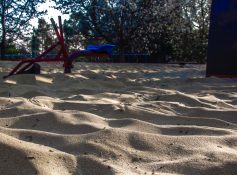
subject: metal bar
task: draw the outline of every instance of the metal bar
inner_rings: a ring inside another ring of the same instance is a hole
[[[69,59],[68,56],[67,50],[66,50],[64,37],[63,30],[62,21],[61,16],[58,16],[59,26],[60,33],[61,37],[61,40],[62,52],[65,59],[64,66],[64,73],[71,73],[72,63]]]
[[[50,47],[44,52],[35,58],[33,59],[38,59],[46,55],[48,55],[46,54],[55,48],[61,43],[59,42],[56,43]]]
[[[57,61],[61,61],[65,62],[65,58],[37,58],[39,59],[27,60],[22,60],[9,74],[9,75],[2,77],[5,78],[6,78],[10,76],[14,75],[14,74],[22,65],[26,63],[30,63],[32,65],[33,63],[40,62],[44,62]],[[91,57],[108,58],[109,56],[108,54],[100,53],[84,53],[79,55],[78,56],[78,57],[82,56]],[[24,71],[24,69],[22,69],[16,73],[17,74],[21,73],[20,72],[20,71]],[[28,64],[24,67],[28,68],[27,66]],[[71,61],[73,61],[72,59]]]
[[[57,28],[57,26],[53,18],[50,19],[54,29],[56,35],[60,43],[61,46],[62,44],[62,40],[59,32]]]
[[[58,42],[50,47],[44,52],[32,60],[22,60],[8,75],[4,77],[4,78],[8,77],[12,75],[21,73],[34,63],[36,62],[40,62],[57,61],[64,61],[64,65],[65,69],[64,72],[67,73],[71,73],[72,62],[68,60],[68,55],[65,47],[63,34],[63,30],[62,23],[60,15],[58,18],[59,22],[60,34],[57,28],[57,26],[53,18],[50,19],[54,29],[56,35],[58,39]],[[42,58],[42,57],[46,56],[48,52],[49,52],[58,46],[59,44],[61,47],[61,49],[58,54],[56,58]],[[24,63],[29,63],[27,64],[18,71],[18,70]],[[63,52],[63,58],[57,58],[57,57],[61,55]]]
[[[47,53],[54,49],[55,48],[59,45],[59,42],[56,43],[49,48],[44,52],[38,56],[33,60],[35,60],[39,59],[44,56],[48,54]],[[8,76],[10,76],[16,73],[17,71],[21,66],[23,64],[27,61],[25,60],[22,61],[10,72]],[[18,71],[18,73],[22,72],[28,68],[31,64],[27,65],[22,68]],[[30,61],[32,61],[31,59]]]
[[[6,78],[14,74],[21,65],[25,63],[22,61],[19,63],[18,64],[8,75],[3,77],[4,78]]]
[[[62,23],[61,16],[58,16],[59,25],[59,29],[62,43],[64,46],[64,39],[63,30]]]
[[[64,73],[71,73],[71,67],[72,67],[71,63],[68,59],[68,55],[66,50],[65,47],[63,33],[63,31],[61,18],[59,15],[58,20],[59,20],[59,24],[60,34],[57,28],[57,26],[54,20],[52,19],[54,18],[51,18],[51,22],[53,26],[55,32],[62,48],[64,57],[65,58],[64,67]]]
[[[68,58],[68,54],[66,50],[64,36],[63,32],[63,28],[62,23],[61,16],[58,16],[59,23],[59,27],[61,39],[61,43],[62,49],[64,56],[64,57]]]
[[[33,63],[42,62],[57,61],[64,61],[64,58],[49,58],[51,59],[45,58],[40,58],[42,59],[27,60],[23,60],[11,71],[8,75],[3,77],[4,78],[6,78],[15,74],[18,74],[22,72],[28,67],[28,64],[22,68],[22,69],[17,72],[16,72],[18,68],[19,70],[20,66],[26,63],[29,63],[31,66]],[[23,69],[24,67],[25,69]]]
[[[20,74],[33,64],[35,63],[33,62],[31,62],[25,65],[25,66],[15,73],[16,74]]]
[[[24,60],[23,63],[29,63],[34,62],[32,63],[41,62],[55,61],[64,61],[64,58],[42,58],[40,59],[28,60]]]

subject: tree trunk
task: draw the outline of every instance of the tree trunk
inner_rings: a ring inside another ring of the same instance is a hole
[[[125,51],[123,42],[120,42],[119,47],[119,58],[121,63],[124,63],[125,61]]]
[[[1,22],[2,30],[1,43],[1,47],[0,45],[1,49],[0,47],[1,53],[1,60],[5,59],[4,58],[6,45],[6,35],[5,20],[5,0],[3,0],[1,6],[2,6],[2,10],[1,17],[2,18]]]

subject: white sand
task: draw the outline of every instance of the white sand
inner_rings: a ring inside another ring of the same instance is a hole
[[[82,175],[106,175],[119,174],[123,175],[144,174],[210,174],[214,175],[237,174],[237,80],[211,78],[205,79],[205,66],[195,65],[196,66],[186,65],[183,69],[176,65],[172,65],[104,64],[82,64],[76,63],[73,75],[63,75],[61,65],[46,65],[42,75],[22,75],[14,76],[6,80],[0,79],[0,175],[31,175],[35,174],[46,175],[65,175],[69,174]],[[4,75],[13,67],[13,63],[0,62],[0,76]]]

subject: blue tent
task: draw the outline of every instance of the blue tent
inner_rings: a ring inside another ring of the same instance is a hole
[[[91,45],[87,46],[85,50],[82,50],[76,51],[70,54],[69,59],[73,60],[74,59],[79,56],[80,56],[92,53],[105,53],[109,55],[112,55],[113,51],[113,49],[117,46],[110,44],[105,44],[101,45]]]
[[[106,53],[110,55],[112,55],[114,47],[115,47],[115,45],[109,44],[105,44],[101,45],[97,45],[99,46],[95,45],[89,45],[86,47],[86,51],[88,51],[100,53]]]

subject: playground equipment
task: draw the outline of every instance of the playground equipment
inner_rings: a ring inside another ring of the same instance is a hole
[[[207,67],[206,76],[208,77],[213,76],[226,78],[237,77],[237,37],[236,33],[237,29],[237,1],[231,0],[212,0],[212,5],[210,23],[209,41],[208,46],[208,52]]]
[[[53,18],[51,18],[51,22],[53,26],[58,41],[41,54],[35,58],[33,59],[24,60],[20,61],[18,65],[7,75],[2,78],[7,78],[13,75],[27,73],[31,73],[33,72],[35,68],[40,69],[38,65],[35,63],[46,62],[63,62],[64,72],[65,73],[71,73],[71,69],[73,68],[73,64],[72,64],[74,59],[80,56],[91,57],[104,58],[108,58],[112,52],[113,47],[115,47],[114,45],[106,44],[107,45],[97,46],[90,46],[85,50],[80,50],[69,55],[66,48],[64,39],[62,23],[61,16],[59,16],[58,19],[59,26],[59,30]],[[45,58],[47,55],[49,53],[57,47],[59,47],[59,51],[55,58]],[[35,73],[41,72],[37,69]]]

